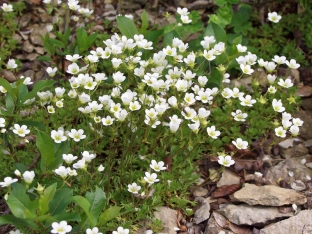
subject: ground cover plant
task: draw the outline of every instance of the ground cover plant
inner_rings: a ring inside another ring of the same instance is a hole
[[[55,31],[56,38],[43,37],[44,45],[51,59],[43,56],[42,60],[51,61],[51,66],[46,70],[51,79],[38,81],[34,85],[28,77],[23,77],[11,84],[4,79],[0,79],[1,96],[0,123],[3,160],[8,168],[2,176],[3,195],[12,213],[0,216],[0,224],[10,223],[23,233],[131,233],[139,228],[141,219],[151,218],[150,229],[155,232],[160,232],[161,226],[157,220],[153,220],[152,213],[155,207],[165,205],[181,210],[186,215],[192,215],[192,207],[196,204],[189,199],[189,189],[198,179],[196,162],[204,157],[217,156],[221,171],[235,163],[233,156],[236,151],[249,148],[253,141],[263,137],[263,142],[272,132],[276,136],[275,143],[288,136],[297,136],[303,123],[299,118],[292,118],[291,113],[299,106],[291,78],[278,76],[277,68],[297,69],[300,65],[293,59],[276,54],[269,62],[248,51],[248,47],[242,41],[242,36],[228,37],[220,25],[210,21],[205,28],[197,11],[190,12],[185,8],[177,8],[176,23],[150,29],[146,12],[142,14],[140,28],[128,17],[117,16],[118,32],[103,41],[103,45],[95,47],[96,34],[90,34],[84,29]],[[72,14],[87,17],[93,12],[80,6],[78,1],[71,0],[62,5]],[[251,88],[230,86],[229,76],[240,73],[239,80],[252,76],[253,82]],[[261,86],[257,76],[253,76],[255,69],[263,69],[267,75],[265,87]],[[14,58],[6,59],[4,68],[16,73],[19,67]],[[14,8],[3,4],[1,14],[14,14]],[[44,1],[51,13],[61,5]],[[278,14],[273,12],[267,17],[274,23],[278,23]],[[60,64],[57,55],[70,62],[67,68]],[[230,154],[223,147],[232,143],[236,150]],[[65,79],[53,80],[57,73],[63,75]],[[185,41],[191,34],[196,34],[196,39]],[[69,38],[71,33],[75,34],[71,42]]]

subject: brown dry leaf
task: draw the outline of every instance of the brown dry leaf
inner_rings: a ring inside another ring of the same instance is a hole
[[[234,184],[232,185],[224,185],[215,190],[212,194],[212,197],[215,198],[219,198],[227,196],[232,194],[241,188],[241,184]]]
[[[308,86],[303,86],[299,88],[296,94],[299,96],[304,97],[308,97],[312,95],[312,87]]]
[[[40,4],[41,0],[30,0],[30,2],[35,4],[38,5]]]
[[[238,172],[241,172],[239,171],[244,170],[250,173],[253,173],[257,171],[261,171],[261,166],[262,168],[263,163],[262,159],[255,160],[251,160],[235,159],[234,169]]]

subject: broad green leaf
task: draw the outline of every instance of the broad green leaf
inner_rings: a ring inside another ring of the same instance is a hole
[[[33,230],[37,230],[39,229],[37,225],[32,221],[27,219],[22,218],[18,218],[13,215],[9,214],[5,214],[0,216],[0,225],[8,224],[12,224],[13,225],[17,228],[22,230],[26,227],[29,227],[33,229]]]
[[[88,40],[88,48],[92,46],[92,45],[96,39],[97,37],[97,33],[92,33],[94,34],[89,35]]]
[[[9,194],[7,202],[13,215],[19,218],[24,219],[28,219],[26,218],[32,219],[36,217],[36,210],[38,206],[38,200],[31,201],[26,193],[26,188],[23,184],[15,183],[11,185],[13,189],[13,191]]]
[[[216,87],[219,88],[223,78],[219,71],[216,69],[215,69],[211,72],[207,86],[210,88]]]
[[[166,34],[164,37],[163,47],[165,47],[169,45],[170,46],[172,45],[172,41],[174,38],[178,38],[181,39],[181,37],[175,30],[173,31],[172,31]]]
[[[81,196],[73,196],[70,200],[74,202],[83,209],[83,210],[88,217],[89,220],[91,224],[91,226],[94,226],[94,220],[93,222],[94,218],[93,215],[90,213],[89,208],[90,210],[90,205],[89,201],[85,198]]]
[[[39,56],[37,59],[38,61],[47,62],[53,61],[51,57],[45,56]]]
[[[233,40],[232,44],[234,45],[237,45],[242,43],[242,35],[241,35],[237,37]]]
[[[153,43],[153,44],[157,43],[162,37],[164,33],[164,30],[162,29],[153,31],[149,32],[146,32],[144,35],[146,39],[146,40],[154,42]]]
[[[38,148],[41,154],[41,166],[40,164],[41,170],[45,171],[47,168],[45,167],[49,167],[54,161],[55,160],[54,155],[54,143],[50,136],[43,132],[39,131],[38,130],[36,141],[36,145]]]
[[[88,36],[86,30],[83,28],[79,28],[77,31],[77,44],[79,53],[81,53],[88,49]]]
[[[143,33],[148,28],[149,24],[149,19],[147,14],[145,10],[144,10],[141,15],[141,23],[142,21],[141,29],[141,33]]]
[[[14,101],[12,97],[8,92],[6,95],[6,107],[7,111],[9,114],[13,114],[14,109],[15,105]]]
[[[57,215],[62,214],[64,213],[67,205],[71,202],[70,200],[73,195],[73,190],[68,188],[62,188],[64,189],[57,190],[53,198],[49,203],[49,210],[51,215],[53,216]]]
[[[94,225],[97,225],[98,220],[99,216],[105,205],[106,201],[106,197],[104,191],[100,188],[96,186],[96,188],[95,192],[87,192],[86,194],[86,198],[90,203],[90,212],[93,216],[94,220]]]
[[[99,225],[103,225],[109,221],[119,216],[120,214],[121,207],[115,206],[113,206],[109,208],[102,213],[99,219]]]
[[[9,113],[4,111],[5,110],[0,109],[0,115],[7,116],[16,117],[20,117],[20,115],[12,114]]]
[[[19,90],[18,96],[18,100],[17,103],[21,102],[21,101],[26,94],[28,93],[28,89],[26,85],[22,84],[21,83]]]
[[[65,220],[68,222],[69,221],[73,221],[77,222],[81,221],[81,218],[78,212],[73,212],[75,213],[64,213],[50,217],[48,218],[46,222],[47,222],[50,227],[51,225],[51,223],[54,222],[59,222]]]
[[[18,102],[18,107],[22,105],[26,100],[34,98],[37,94],[37,92],[45,88],[52,86],[55,82],[54,80],[42,80],[40,81],[39,81],[34,85],[33,90],[25,95],[24,96],[20,102],[19,104]]]
[[[3,78],[0,78],[0,86],[3,86],[11,96],[12,96],[13,100],[17,100],[17,98],[14,94],[13,88],[12,87],[8,81]]]
[[[22,175],[25,171],[27,171],[28,170],[26,165],[25,165],[21,163],[14,163],[14,167],[18,170],[19,170]]]
[[[39,215],[43,215],[49,211],[49,206],[48,206],[50,201],[51,201],[54,196],[56,191],[57,183],[55,183],[46,188],[40,196],[39,201],[39,208],[38,206],[39,211]]]
[[[204,36],[214,36],[217,42],[222,42],[226,43],[227,41],[227,37],[225,31],[218,25],[212,22],[210,23],[209,23],[204,32]]]
[[[117,16],[117,24],[120,31],[120,32],[128,38],[133,38],[135,34],[138,34],[138,28],[137,30],[136,26],[132,20],[124,16]]]
[[[50,38],[49,39],[49,43],[54,44],[52,45],[58,46],[62,48],[64,48],[65,47],[63,43],[60,41],[56,39]]]

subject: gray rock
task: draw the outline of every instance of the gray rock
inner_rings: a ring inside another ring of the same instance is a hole
[[[291,138],[287,139],[278,143],[278,146],[281,148],[286,149],[292,147],[293,147],[295,141],[300,141],[300,139],[298,138]]]
[[[225,205],[223,208],[221,205],[221,211],[229,220],[230,221],[238,225],[250,225],[258,227],[262,227],[270,223],[279,218],[289,217],[293,216],[293,212],[283,213],[279,212],[278,208],[276,207],[255,206],[251,206],[244,204],[240,205],[236,205],[230,204],[229,205]]]
[[[13,74],[14,73],[8,70],[3,70],[1,71],[0,72],[0,77],[4,77],[5,79],[11,83],[15,82],[17,79],[17,77]]]
[[[312,139],[306,141],[305,140],[304,145],[306,148],[311,147],[312,147]]]
[[[19,44],[23,43],[22,42],[22,37],[18,34],[14,34],[13,37],[14,40],[18,41]]]
[[[202,197],[206,195],[207,195],[208,191],[207,189],[200,187],[198,187],[198,189],[197,187],[193,193],[194,196],[197,197]]]
[[[34,78],[35,81],[41,80],[48,76],[47,73],[41,70],[41,71],[36,72]]]
[[[174,227],[177,227],[177,211],[174,210],[167,207],[158,207],[154,213],[154,217],[162,221],[164,228],[162,231],[162,233],[172,234],[176,234],[176,231],[174,231]]]
[[[312,232],[312,210],[305,210],[300,212],[299,213],[299,214],[295,216],[285,220],[276,223],[267,227],[263,228],[260,232],[260,234],[311,234]]]
[[[200,206],[199,209],[196,210],[194,214],[194,220],[193,218],[194,223],[198,224],[208,219],[210,215],[210,206],[209,202],[205,199],[201,197],[197,197],[196,196],[195,201],[200,202]]]
[[[29,23],[31,20],[32,14],[30,13],[26,13],[28,14],[23,14],[23,15],[20,19],[19,24],[19,28],[23,28],[27,27]]]
[[[126,3],[122,4],[121,8],[125,10],[133,11],[137,10],[141,8],[141,5],[137,3],[133,3],[129,4],[130,3]]]
[[[302,191],[306,189],[306,185],[300,180],[296,180],[290,184],[291,188],[295,190],[296,191]]]
[[[225,169],[222,174],[221,179],[218,181],[217,186],[217,187],[221,187],[221,186],[225,185],[240,184],[240,177],[239,177],[234,173],[230,170],[226,168]]]
[[[306,159],[308,161],[309,156],[303,156],[305,157],[287,159],[274,166],[270,168],[269,169],[265,177],[270,182],[275,185],[278,185],[278,181],[282,179],[289,183],[290,183],[297,179],[302,181],[307,182],[306,175],[308,175],[312,178],[312,170],[308,168],[304,165],[301,162],[302,159]],[[288,174],[289,171],[293,171],[294,175],[293,177],[289,177]]]
[[[281,148],[280,151],[280,155],[284,158],[291,158],[300,157],[305,155],[308,154],[309,150],[302,144],[297,144],[292,147],[288,148]]]
[[[41,55],[45,54],[46,51],[45,50],[43,47],[35,47],[35,51],[39,54]]]
[[[302,127],[300,127],[300,137],[306,140],[312,139],[312,130],[311,132],[312,126],[312,117],[309,115],[304,111],[299,111],[291,115],[295,118],[300,118],[304,123]]]
[[[204,234],[217,234],[220,230],[221,227],[218,224],[215,219],[213,215],[210,216],[212,217],[210,217],[206,226]],[[225,221],[227,220],[224,217]]]
[[[37,45],[43,46],[43,41],[42,41],[40,36],[45,37],[45,36],[48,31],[46,26],[49,24],[36,25],[36,24],[32,26],[33,28],[33,30],[30,35],[30,39],[32,43],[32,44]],[[51,38],[55,38],[55,35],[51,33],[49,33],[49,35]]]
[[[26,58],[27,60],[32,61],[36,60],[39,55],[40,54],[35,53],[31,53],[27,55]]]
[[[234,198],[239,201],[244,202],[250,205],[255,205],[276,206],[280,206],[290,204],[303,205],[307,200],[305,196],[290,189],[286,189],[282,188],[272,185],[267,185],[259,187],[255,185],[246,183],[244,187],[238,191],[233,194]]]
[[[302,105],[304,109],[304,110],[308,110],[312,111],[312,97],[308,98],[302,98]]]
[[[26,77],[30,77],[33,81],[35,76],[35,71],[33,70],[29,70],[25,71],[23,75]]]
[[[22,48],[25,52],[30,53],[34,50],[34,47],[28,40],[24,42]]]

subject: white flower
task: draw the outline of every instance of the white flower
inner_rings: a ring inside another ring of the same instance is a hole
[[[52,114],[55,113],[55,108],[51,105],[50,105],[46,107],[48,108],[47,109],[48,113]]]
[[[71,168],[65,168],[64,166],[60,166],[60,167],[54,170],[54,172],[62,178],[64,178],[62,179],[66,178],[69,172],[69,169]]]
[[[9,4],[3,3],[4,4],[0,7],[4,10],[2,11],[8,12],[12,12],[13,10],[13,6]]]
[[[309,182],[311,179],[312,178],[308,175],[306,175],[306,178]]]
[[[17,65],[14,59],[9,59],[7,64],[7,68],[9,69],[13,69],[17,68]]]
[[[73,63],[69,65],[68,68],[67,73],[74,74],[72,75],[77,75],[78,74],[80,70],[79,66],[75,63]]]
[[[73,154],[63,154],[62,157],[64,161],[68,164],[70,164],[79,157],[75,156],[71,155]]]
[[[207,131],[208,135],[214,139],[217,139],[220,134],[220,131],[217,131],[215,127],[216,126],[210,126],[212,127],[207,127]]]
[[[102,122],[104,126],[107,126],[112,125],[115,119],[109,116],[102,118]]]
[[[157,162],[154,160],[152,160],[150,166],[154,171],[158,172],[162,170],[166,170],[168,168],[164,167],[164,163],[163,161]]]
[[[124,229],[123,227],[119,227],[118,226],[117,231],[113,231],[112,234],[129,234],[129,229]]]
[[[144,179],[147,183],[152,184],[159,181],[159,179],[157,179],[157,174],[155,173],[150,174],[149,172],[145,172],[145,176]]]
[[[236,45],[238,52],[242,53],[247,51],[247,47],[245,46],[241,46],[243,45],[239,44],[237,45]]]
[[[48,74],[50,77],[54,77],[57,71],[57,68],[55,67],[56,68],[48,67],[46,70]]]
[[[251,75],[251,73],[255,72],[253,71],[255,70],[251,69],[251,66],[247,64],[248,65],[240,64],[240,67],[243,73],[246,74]]]
[[[274,23],[278,23],[282,17],[282,16],[279,15],[275,12],[269,12],[268,15],[268,20],[274,22]]]
[[[279,79],[279,80],[278,84],[283,87],[286,88],[292,87],[293,85],[292,81],[290,81],[292,80],[288,78],[284,81],[283,79]]]
[[[259,172],[255,172],[254,175],[256,175],[258,177],[262,177],[263,175],[263,174]]]
[[[304,121],[303,121],[299,118],[293,118],[293,120],[292,120],[294,125],[300,126],[299,127],[303,125]]]
[[[97,170],[99,172],[103,172],[105,168],[101,163]]]
[[[13,183],[17,182],[18,180],[19,179],[14,179],[10,177],[5,177],[4,180],[4,182],[0,182],[0,186],[3,187],[8,187]]]
[[[5,119],[4,118],[0,118],[0,127],[5,127]]]
[[[292,69],[296,69],[300,67],[300,64],[296,63],[296,60],[292,59],[290,61],[286,60],[286,62],[285,62],[288,67]]]
[[[138,194],[138,192],[141,188],[141,186],[139,186],[135,183],[131,183],[133,184],[129,184],[128,187],[128,191],[134,194]]]
[[[83,151],[85,152],[82,152],[83,159],[87,162],[92,162],[90,161],[96,157],[96,154],[91,154],[87,151]]]
[[[62,98],[66,90],[65,88],[57,87],[55,89],[55,93],[56,97],[61,98]]]
[[[33,180],[35,176],[35,175],[34,171],[25,171],[22,176],[23,176],[24,181],[28,184],[30,184]]]
[[[299,127],[296,125],[292,125],[289,130],[289,131],[293,136],[297,136],[299,133]]]
[[[86,234],[103,234],[103,233],[98,231],[100,230],[96,227],[95,226],[92,230],[89,228],[86,230]]]
[[[270,86],[268,89],[268,92],[273,94],[277,91],[275,87],[274,86]]]
[[[66,221],[61,221],[60,223],[54,222],[52,224],[52,228],[51,233],[64,234],[69,233],[72,229],[72,228],[69,224],[68,226]]]
[[[68,60],[72,62],[75,62],[82,57],[83,56],[81,56],[78,54],[74,54],[73,56],[69,55],[66,55],[66,60]]]
[[[24,136],[30,133],[30,130],[28,130],[26,125],[19,126],[21,125],[17,124],[14,124],[14,127],[13,132],[21,137],[26,137]]]
[[[228,156],[223,157],[225,156],[220,156],[217,158],[219,158],[218,162],[221,166],[222,165],[226,167],[229,167],[235,163],[234,159],[233,161],[231,157],[232,156],[226,155]]]
[[[241,138],[237,138],[237,139],[236,141],[232,141],[233,144],[239,149],[247,149],[248,147],[248,143],[247,141],[243,141]]]
[[[241,102],[240,104],[243,106],[247,106],[251,107],[255,102],[256,104],[256,100],[255,99],[251,99],[253,98],[249,95],[246,95],[246,97],[239,97],[239,99]]]
[[[305,158],[301,160],[301,164],[305,165],[305,164],[307,160]]]
[[[77,169],[81,169],[85,170],[87,167],[87,165],[85,159],[84,158],[78,161],[76,162],[78,163],[73,164],[73,168]]]
[[[24,85],[29,85],[34,83],[32,82],[30,77],[26,77],[24,81],[23,82]]]
[[[82,139],[86,138],[86,135],[83,135],[84,131],[85,130],[79,129],[80,130],[71,129],[71,131],[72,132],[68,133],[68,136],[72,138],[75,142],[79,142]]]
[[[56,130],[52,130],[51,133],[51,137],[55,142],[56,143],[61,143],[62,141],[66,141],[67,139],[68,138],[64,135],[64,131],[60,129],[59,128],[56,132]]]
[[[9,234],[24,234],[19,230],[18,229],[14,231],[10,231]]]
[[[273,99],[272,103],[273,109],[277,112],[284,112],[285,110],[284,106],[283,108],[282,100],[279,100]]]
[[[276,79],[276,75],[274,75],[268,74],[267,77],[269,83],[272,84],[273,84]]]
[[[286,63],[286,57],[285,56],[281,56],[275,55],[273,59],[271,60],[277,63],[278,64],[282,64]]]
[[[276,136],[284,138],[286,137],[286,130],[283,130],[285,129],[281,126],[277,128],[275,128],[275,132]]]
[[[21,175],[20,171],[16,169],[14,172],[15,175],[19,177],[21,177]]]

